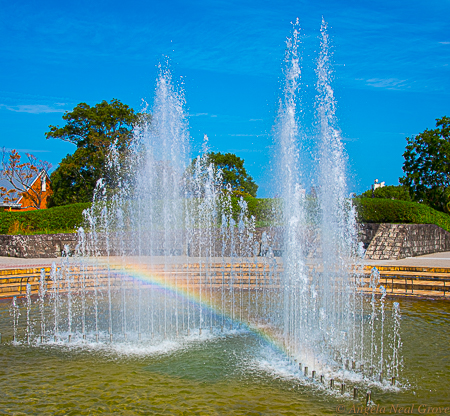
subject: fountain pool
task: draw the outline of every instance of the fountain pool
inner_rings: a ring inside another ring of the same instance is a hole
[[[180,343],[168,342],[158,350],[131,342],[115,348],[93,343],[82,346],[78,345],[48,344],[44,346],[12,345],[9,304],[3,302],[0,306],[0,330],[3,335],[3,342],[0,346],[1,365],[0,370],[0,413],[5,414],[75,415],[92,414],[125,414],[274,415],[319,415],[336,414],[337,406],[345,406],[345,414],[353,413],[353,406],[363,408],[365,404],[364,392],[360,392],[359,400],[353,400],[350,394],[342,397],[337,384],[334,393],[314,386],[312,382],[292,377],[284,355],[271,348],[255,334],[237,332],[211,338],[206,332],[201,339],[196,335]],[[445,407],[449,406],[450,361],[448,357],[450,304],[446,302],[400,300],[402,312],[402,335],[404,342],[404,378],[408,380],[408,386],[397,391],[383,390],[371,385],[374,404],[387,407],[386,414],[393,414],[392,405],[414,406],[413,414],[420,414],[418,409]],[[426,414],[440,414],[435,408]]]

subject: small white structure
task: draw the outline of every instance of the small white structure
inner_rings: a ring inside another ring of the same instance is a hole
[[[375,179],[373,186],[372,184],[372,189],[373,191],[377,189],[377,188],[381,188],[385,186],[385,182],[384,181],[380,183],[378,183],[378,179]]]

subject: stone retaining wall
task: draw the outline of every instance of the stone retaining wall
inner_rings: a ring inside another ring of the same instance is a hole
[[[167,233],[155,236],[153,244],[149,247],[138,247],[134,244],[118,241],[114,235],[109,236],[108,244],[105,240],[105,234],[97,234],[97,255],[107,255],[106,246],[110,246],[110,255],[121,255],[122,251],[125,255],[134,256],[140,254],[145,256],[186,255],[193,257],[208,255],[221,257],[222,255],[231,256],[231,251],[229,245],[222,250],[222,236],[219,234],[220,230],[214,229],[216,233],[212,233],[212,238],[205,239],[200,232],[194,233],[193,241],[207,241],[211,246],[208,252],[200,248],[199,244],[192,243],[187,245],[181,244],[185,240],[183,234],[172,235]],[[74,232],[61,234],[25,235],[0,235],[0,256],[5,257],[34,258],[52,258],[61,256],[66,245],[72,254],[78,242],[78,235]],[[270,245],[274,252],[275,256],[281,255],[282,249],[279,240],[279,233],[269,228],[261,228],[256,230],[251,241],[247,240],[242,245],[237,242],[233,250],[239,256],[252,256],[255,251],[259,254],[263,251],[267,252],[267,246]],[[170,252],[164,246],[165,237],[169,242]]]
[[[0,235],[0,256],[9,257],[32,258],[47,258],[60,257],[66,245],[68,246],[70,251],[74,250],[77,243],[77,233],[62,233],[60,234],[24,235]]]
[[[363,243],[365,249],[367,249],[377,232],[381,224],[377,223],[361,223],[363,224],[359,224],[359,241]]]
[[[387,260],[398,259],[446,251],[450,251],[450,233],[433,224],[375,224],[368,223],[360,225],[359,238],[366,249],[366,259]],[[0,256],[28,258],[47,258],[60,257],[66,245],[72,253],[77,245],[77,234],[65,233],[63,234],[28,235],[0,235]],[[267,228],[256,229],[251,251],[256,250],[262,252],[267,252],[267,244],[271,246],[276,256],[281,254],[283,250],[281,239],[281,231]],[[203,254],[195,244],[188,247],[180,247],[174,255],[186,254],[190,256],[197,256]],[[217,238],[213,243],[211,254],[221,256],[222,254],[221,239]],[[147,255],[164,255],[164,250],[155,247],[152,253],[143,253]],[[137,255],[133,247],[128,247],[126,254],[131,255]],[[261,243],[263,232],[267,237],[267,243]],[[244,252],[237,255],[251,255],[251,253]],[[224,254],[230,255],[227,249]],[[103,243],[100,238],[100,246]],[[234,250],[239,251],[238,246]],[[100,250],[102,255],[104,250]]]
[[[366,254],[366,259],[381,260],[391,260],[417,256],[439,252],[450,251],[450,233],[433,224],[365,224],[361,226],[362,230],[361,235],[365,237],[376,229],[376,231],[367,247]],[[368,226],[369,231],[364,230]]]

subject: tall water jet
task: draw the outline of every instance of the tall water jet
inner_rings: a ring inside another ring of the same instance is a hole
[[[333,348],[337,348],[341,356],[355,360],[355,348],[359,348],[356,341],[355,314],[356,291],[352,274],[358,259],[355,213],[347,189],[346,160],[336,115],[336,102],[333,89],[331,85],[332,77],[330,42],[327,32],[327,24],[322,18],[321,35],[321,48],[316,70],[317,80],[316,88],[317,92],[316,103],[317,119],[319,134],[318,195],[318,225],[317,244],[321,257],[322,272],[318,276],[318,286],[325,289],[319,299],[319,310],[322,318],[326,323],[326,333],[327,341],[333,340]],[[343,344],[338,346],[340,337]]]
[[[274,131],[278,161],[278,183],[282,185],[281,202],[282,210],[281,219],[283,238],[283,271],[280,289],[283,295],[283,319],[274,325],[283,330],[280,337],[290,355],[313,370],[317,369],[341,375],[350,368],[362,368],[369,362],[372,368],[377,362],[377,371],[382,372],[384,363],[384,346],[377,347],[380,339],[374,340],[374,332],[385,331],[385,321],[383,317],[382,328],[372,318],[370,328],[364,326],[364,316],[371,307],[373,318],[379,307],[384,308],[384,297],[379,306],[373,291],[371,300],[365,300],[360,290],[363,283],[361,260],[361,249],[358,244],[355,211],[348,194],[346,180],[346,158],[336,117],[336,102],[331,84],[332,74],[330,45],[326,22],[322,21],[320,44],[321,48],[315,73],[317,77],[315,106],[318,143],[316,157],[315,182],[318,186],[307,195],[304,182],[307,175],[303,161],[306,157],[302,153],[304,133],[300,126],[303,91],[299,88],[301,71],[299,64],[299,21],[294,24],[292,37],[287,41],[284,72],[285,81]],[[372,290],[378,290],[378,281]]]
[[[167,286],[167,275],[171,269],[169,257],[183,254],[184,249],[183,214],[183,176],[187,161],[187,144],[188,137],[185,112],[183,107],[184,99],[182,92],[176,91],[172,83],[172,76],[168,69],[160,67],[160,74],[157,81],[154,104],[150,123],[147,119],[142,125],[137,127],[135,134],[139,144],[138,151],[143,148],[143,158],[142,165],[137,169],[134,199],[139,204],[135,209],[135,217],[139,231],[134,243],[134,247],[139,247],[139,255],[164,256],[164,286]],[[169,299],[167,290],[164,290],[163,314],[157,317],[159,326],[165,339],[169,331],[178,332],[178,304],[175,305],[175,316],[169,313],[173,301],[177,302],[178,298]]]
[[[301,73],[299,54],[300,32],[300,27],[298,19],[293,26],[293,36],[287,40],[284,75],[286,80],[283,89],[283,97],[280,102],[276,123],[274,128],[275,138],[277,142],[277,172],[281,190],[282,209],[281,220],[283,227],[283,254],[284,272],[281,289],[283,294],[284,311],[283,332],[283,341],[288,348],[296,348],[295,354],[299,346],[296,339],[297,331],[296,324],[303,319],[302,312],[302,298],[306,287],[304,234],[305,228],[304,201],[304,190],[300,185],[299,132],[297,106],[298,92]]]
[[[183,227],[183,192],[182,187],[184,170],[187,165],[188,135],[183,92],[175,90],[170,71],[166,68],[160,67],[160,72],[157,82],[154,103],[151,116],[147,115],[135,129],[135,157],[139,160],[134,179],[134,198],[138,203],[139,207],[134,207],[135,221],[140,227],[136,240],[136,245],[142,254],[170,256],[179,253],[181,249],[183,235],[179,232]]]

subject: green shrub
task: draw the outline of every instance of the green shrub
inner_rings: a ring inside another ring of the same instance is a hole
[[[0,212],[0,234],[41,234],[65,232],[73,232],[83,224],[83,217],[82,212],[91,206],[91,203],[79,203],[75,204],[41,210],[20,212]],[[250,197],[244,197],[247,204],[249,214],[254,216],[258,226],[266,225],[271,222],[272,212],[274,204],[273,199],[262,199]],[[232,207],[235,219],[237,221],[239,210],[239,198],[232,196]]]
[[[274,199],[264,198],[259,198],[247,197],[243,199],[245,199],[247,203],[249,214],[254,216],[258,222],[266,222],[272,220],[272,212],[274,205]]]
[[[359,222],[378,223],[404,223],[427,224],[435,224],[444,229],[450,232],[450,215],[437,211],[426,205],[413,202],[376,198],[354,198],[354,202],[357,210]]]
[[[406,201],[411,201],[411,197],[407,188],[401,185],[396,186],[390,185],[375,189],[373,195],[374,198],[389,199],[401,200]],[[358,197],[363,198],[372,198],[372,191],[370,188]]]
[[[269,224],[272,220],[272,213],[275,206],[277,200],[268,198],[253,198],[255,197],[243,197],[247,204],[248,214],[255,217],[257,227],[258,226],[264,226]],[[240,198],[236,197],[232,197],[231,199],[233,214],[234,219],[237,220],[239,215],[240,210],[239,203]]]
[[[90,202],[69,205],[42,210],[19,212],[0,212],[0,234],[27,234],[73,232],[83,223],[83,211],[91,206]],[[376,198],[355,198],[353,201],[357,210],[359,222],[380,223],[416,223],[435,224],[450,232],[450,215],[435,210],[426,205],[413,202]],[[279,203],[277,199],[245,197],[247,203],[249,214],[255,216],[257,226],[264,226],[273,222],[272,213]],[[235,218],[237,220],[239,209],[239,198],[232,197],[232,206]]]
[[[68,232],[73,232],[77,228],[83,224],[83,210],[90,207],[91,203],[79,203],[70,205],[39,210],[20,212],[0,212],[0,234],[30,234],[45,233]]]

